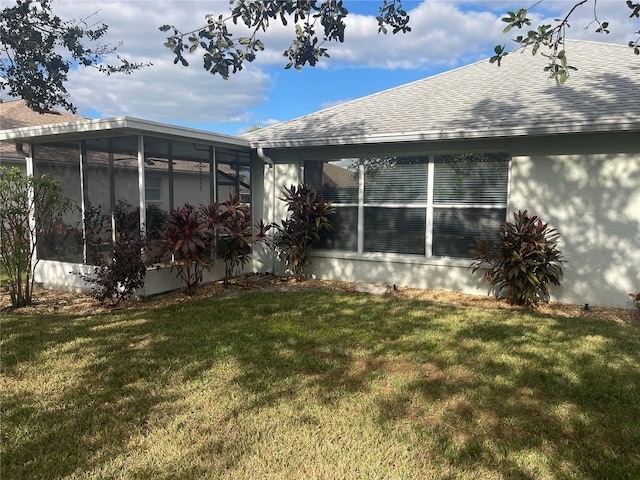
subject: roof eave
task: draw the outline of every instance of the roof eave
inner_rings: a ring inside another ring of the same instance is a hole
[[[447,141],[533,136],[542,136],[572,134],[627,132],[640,131],[640,121],[622,121],[616,120],[585,124],[580,123],[545,126],[496,128],[492,127],[470,130],[445,130],[425,132],[407,132],[351,136],[302,138],[291,138],[283,140],[250,140],[250,147],[277,148],[317,147],[348,145],[362,145],[386,143],[405,143]]]
[[[0,140],[7,140],[22,143],[41,143],[49,141],[69,140],[119,135],[158,135],[164,137],[178,139],[186,139],[249,148],[249,142],[244,138],[155,122],[147,120],[129,117],[118,117],[105,119],[85,120],[71,122],[18,128],[0,131]]]

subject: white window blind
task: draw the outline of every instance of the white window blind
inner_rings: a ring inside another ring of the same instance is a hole
[[[505,153],[460,154],[402,157],[396,156],[327,162],[319,161],[305,162],[305,183],[311,184],[325,199],[333,202],[337,213],[332,217],[333,231],[323,234],[320,248],[350,251],[371,252],[441,257],[470,258],[469,250],[475,247],[476,238],[497,239],[500,225],[506,218],[509,175],[509,155]],[[433,172],[433,177],[429,179],[429,171]]]

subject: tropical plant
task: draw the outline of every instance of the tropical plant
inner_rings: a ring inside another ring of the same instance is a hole
[[[202,280],[204,270],[212,268],[214,262],[212,255],[212,238],[209,226],[209,218],[201,207],[199,210],[186,202],[182,207],[176,209],[170,214],[166,224],[166,228],[161,237],[164,253],[171,256],[171,269],[177,272],[176,276],[182,279],[186,286],[186,294],[191,295],[196,293],[199,284]]]
[[[246,204],[241,204],[239,195],[236,194],[227,201],[222,204],[223,213],[217,229],[218,234],[216,246],[218,254],[223,260],[225,264],[225,276],[224,283],[227,284],[238,268],[244,267],[248,262],[251,256],[251,247],[255,240],[253,229],[251,223],[250,210]]]
[[[548,302],[550,298],[550,285],[559,285],[563,274],[561,266],[563,256],[557,247],[560,234],[537,216],[531,215],[526,210],[514,213],[514,222],[504,222],[500,231],[500,243],[496,245],[490,241],[477,239],[477,249],[471,251],[474,259],[472,266],[472,273],[484,268],[483,281],[490,283],[490,293],[500,296],[505,294],[510,304],[535,308],[540,301]]]
[[[72,202],[66,198],[60,184],[48,175],[40,177],[24,176],[18,168],[0,167],[0,262],[6,275],[12,307],[20,307],[28,305],[32,302],[35,269],[39,261],[36,251],[41,240],[50,236],[59,220],[72,207]]]
[[[336,211],[330,202],[324,202],[308,184],[302,184],[297,186],[283,187],[280,199],[287,204],[288,217],[278,224],[273,225],[277,231],[273,239],[273,243],[278,253],[279,258],[285,262],[289,271],[298,279],[303,278],[304,273],[311,262],[311,249],[320,239],[320,233],[324,230],[331,230],[331,222],[328,217]]]

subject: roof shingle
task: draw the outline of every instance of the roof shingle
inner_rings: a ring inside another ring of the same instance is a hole
[[[371,95],[289,121],[246,134],[252,145],[268,148],[315,145],[374,143],[388,141],[409,141],[595,131],[640,129],[640,102],[638,96],[640,65],[628,47],[587,41],[570,41],[567,47],[569,63],[577,68],[566,83],[559,86],[543,72],[547,59],[539,54],[534,56],[528,51],[510,53],[498,67],[486,60]]]

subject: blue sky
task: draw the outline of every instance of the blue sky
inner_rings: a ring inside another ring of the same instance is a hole
[[[228,0],[207,0],[59,0],[54,3],[55,12],[66,18],[99,20],[109,25],[109,42],[124,42],[118,51],[132,61],[150,61],[155,65],[131,76],[102,76],[91,68],[70,72],[68,87],[79,114],[94,118],[130,116],[236,135],[253,126],[266,126],[286,120],[477,61],[487,60],[497,43],[509,43],[509,37],[502,34],[503,24],[499,19],[505,11],[529,6],[534,2],[490,0],[446,0],[404,1],[405,7],[410,13],[412,32],[404,35],[378,35],[375,17],[382,0],[343,0],[350,12],[344,44],[329,44],[330,59],[322,59],[318,66],[298,72],[284,69],[285,61],[282,53],[292,39],[291,26],[273,28],[261,37],[266,47],[259,59],[226,81],[205,72],[198,57],[189,57],[192,67],[186,68],[173,64],[172,53],[163,46],[165,35],[157,29],[161,24],[172,23],[185,30],[201,26],[206,13],[223,13],[228,10]],[[623,0],[599,0],[599,17],[611,21],[612,33],[604,38],[585,28],[593,18],[593,5],[576,12],[570,37],[625,44],[639,28],[638,22],[630,20]],[[541,19],[552,19],[574,4],[571,0],[546,0],[533,14]],[[542,71],[540,77],[531,81],[548,81]]]

